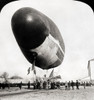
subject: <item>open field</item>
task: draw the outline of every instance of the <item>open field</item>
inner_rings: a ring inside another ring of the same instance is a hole
[[[79,90],[74,89],[76,90],[65,90],[64,87],[60,89],[50,90],[34,90],[30,89],[30,90],[22,88],[21,90],[18,88],[12,88],[8,90],[9,89],[1,90],[0,91],[0,100],[94,100],[94,88],[93,86],[91,87],[86,87],[86,89],[85,89],[82,87],[81,86]]]

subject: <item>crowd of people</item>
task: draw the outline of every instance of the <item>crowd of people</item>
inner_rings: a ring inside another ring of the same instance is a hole
[[[78,87],[83,86],[84,90],[86,87],[86,86],[90,86],[94,85],[90,82],[84,82],[86,81],[82,82],[79,82],[77,79],[75,83],[72,79],[71,83],[70,81],[68,82],[66,81],[64,85],[65,85],[65,90],[70,90],[70,89],[74,90],[75,89],[79,90],[80,88]],[[75,87],[75,88],[74,89],[74,87]]]
[[[45,80],[47,81],[43,80],[45,81],[37,80],[35,81],[32,83],[30,83],[30,81],[27,83],[21,83],[23,82],[11,84],[9,83],[0,83],[0,89],[5,89],[7,86],[8,90],[10,87],[19,87],[21,90],[23,85],[24,86],[25,86],[29,89],[33,88],[34,89],[60,89],[62,85],[64,87],[65,87],[65,90],[70,90],[70,89],[74,90],[75,88],[74,87],[76,87],[76,90],[77,88],[79,91],[79,86],[83,85],[82,86],[84,87],[85,90],[86,86],[90,86],[89,82],[88,84],[85,82],[82,83],[82,85],[77,79],[76,82],[72,81],[66,82],[68,81],[62,83],[64,84],[61,84],[59,81],[55,82],[57,81]]]
[[[30,83],[30,81],[27,83],[22,83],[22,81],[18,83],[7,83],[3,82],[5,83],[0,83],[0,89],[3,89],[8,88],[9,89],[11,87],[19,87],[19,89],[22,89],[23,86],[27,87],[29,89],[33,88],[34,89],[53,89],[60,88],[60,82],[51,81],[47,80],[48,81],[41,81],[37,80],[32,83]]]
[[[60,88],[60,82],[50,81],[49,80],[45,81],[40,81],[36,80],[37,81],[34,81],[33,85],[35,90],[36,89],[53,89]]]
[[[77,79],[76,82],[70,81],[72,82],[69,81],[68,83],[66,80],[65,85],[65,90],[70,90],[70,89],[74,90],[74,86],[76,86],[76,89],[79,89],[80,83]]]
[[[62,86],[66,88],[64,89],[67,90],[73,89],[71,90],[78,89],[79,91],[80,88],[78,87],[83,86],[84,90],[86,87],[87,86],[91,86],[91,84],[87,82],[84,82],[82,83],[77,80],[75,81],[77,82],[72,81],[66,82],[68,81],[64,82],[63,81],[63,85],[61,82],[57,81],[51,81],[49,80],[45,81],[41,81],[37,80],[33,82],[35,83],[31,84],[33,85],[33,89],[60,89]],[[28,84],[28,88],[30,89],[30,81]]]

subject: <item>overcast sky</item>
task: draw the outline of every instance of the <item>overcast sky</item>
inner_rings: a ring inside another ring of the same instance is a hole
[[[9,73],[10,76],[15,75],[19,75],[23,77],[29,77],[34,75],[32,73],[28,76],[27,74],[27,70],[31,65],[26,59],[23,55],[16,41],[11,29],[11,18],[14,12],[18,9],[22,7],[28,7],[28,6],[36,9],[43,13],[55,22],[61,33],[65,44],[65,56],[63,61],[61,65],[56,68],[55,69],[55,75],[61,75],[63,80],[69,80],[82,78],[88,75],[87,66],[88,60],[94,58],[94,14],[92,10],[89,6],[84,3],[70,0],[20,0],[22,1],[18,1],[7,4],[2,10],[0,14],[0,74],[5,71]],[[44,74],[45,72],[48,76],[51,71],[52,70],[47,71],[37,68],[36,67],[37,73],[37,75],[43,76]],[[94,73],[94,68],[93,70],[94,64],[94,62],[93,61],[91,65],[92,69],[92,73]]]

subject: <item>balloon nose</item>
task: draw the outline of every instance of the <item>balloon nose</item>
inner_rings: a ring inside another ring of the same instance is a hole
[[[47,36],[49,35],[49,31],[47,25],[44,23],[46,23],[44,18],[42,16],[41,17],[39,13],[37,14],[36,12],[35,14],[33,10],[32,12],[32,8],[22,8],[18,10],[17,10],[12,17],[11,23],[13,32],[19,45],[23,48],[28,49],[26,48],[31,49],[32,49],[37,47],[44,42],[44,41],[46,37]]]

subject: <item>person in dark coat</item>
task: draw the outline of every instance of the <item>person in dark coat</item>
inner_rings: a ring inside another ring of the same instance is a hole
[[[19,83],[19,88],[22,89],[22,82]]]
[[[65,85],[65,90],[69,89],[68,88],[68,82],[66,80]]]
[[[55,89],[55,82],[51,82],[51,89]]]
[[[30,89],[30,80],[27,85],[28,85],[28,89]]]
[[[74,90],[74,82],[72,80],[71,83],[72,90]]]
[[[43,83],[43,89],[46,89],[46,86],[47,84],[45,80]]]
[[[33,89],[34,89],[38,88],[35,86],[37,86],[36,81],[34,81],[33,86],[34,86]]]
[[[80,82],[79,84],[78,80],[76,80],[76,89],[80,89],[79,88]]]
[[[38,81],[37,84],[37,89],[40,89],[40,81]]]

